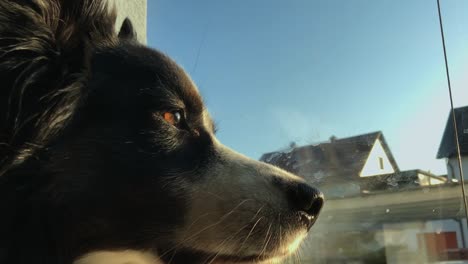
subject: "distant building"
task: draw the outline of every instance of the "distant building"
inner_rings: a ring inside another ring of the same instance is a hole
[[[455,136],[453,124],[453,117],[451,111],[450,111],[448,119],[436,158],[440,159],[445,158],[447,166],[447,175],[448,179],[460,179],[459,167],[457,157],[457,149],[455,140]],[[458,138],[459,142],[462,159],[462,167],[465,177],[463,178],[468,179],[467,172],[468,174],[468,106],[463,107],[455,109],[455,118],[457,125]]]
[[[407,170],[384,175],[381,175],[377,177],[369,177],[361,179],[361,193],[369,193],[375,191],[385,191],[392,190],[390,191],[409,189],[422,186],[429,186],[442,184],[447,182],[447,177],[437,176],[426,171],[420,170]]]
[[[461,212],[462,201],[459,196],[457,183],[448,182],[446,177],[437,176],[422,170],[401,171],[381,131],[345,138],[331,137],[329,141],[317,144],[304,146],[290,145],[288,149],[264,154],[259,160],[275,165],[299,175],[324,192],[327,201],[311,236],[309,236],[310,242],[321,241],[314,247],[309,247],[301,253],[307,263],[344,263],[350,261],[357,263],[431,263],[435,260],[460,260],[465,258],[460,254],[468,244],[468,228]]]
[[[333,137],[329,141],[318,144],[299,147],[293,147],[288,150],[266,153],[259,160],[272,164],[299,175],[322,190],[327,197],[346,197],[383,190],[391,190],[419,186],[439,184],[446,182],[446,178],[436,176],[420,170],[400,171],[396,162],[387,144],[382,132],[375,132],[366,134],[340,139]]]

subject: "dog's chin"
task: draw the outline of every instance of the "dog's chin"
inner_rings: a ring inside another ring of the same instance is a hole
[[[167,263],[179,264],[186,263],[201,263],[220,264],[229,263],[233,264],[252,263],[276,263],[296,251],[307,234],[306,232],[301,232],[285,247],[272,247],[267,250],[262,250],[257,253],[246,252],[224,253],[211,251],[207,248],[202,250],[197,248],[192,248],[188,247],[180,248],[162,256],[161,259]],[[280,240],[277,244],[281,244]]]
[[[181,264],[184,263],[201,263],[220,264],[229,263],[234,264],[251,263],[255,263],[270,262],[275,260],[279,260],[286,256],[288,253],[271,255],[265,254],[255,255],[238,255],[220,254],[213,252],[204,251],[193,249],[185,248],[179,250],[171,255],[163,257],[163,260],[167,263]]]

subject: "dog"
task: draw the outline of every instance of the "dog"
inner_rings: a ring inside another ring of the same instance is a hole
[[[216,129],[196,86],[184,70],[165,54],[139,44],[130,19],[125,19],[118,33],[114,31],[115,11],[101,0],[0,0],[0,263],[16,264],[31,263],[39,264],[162,263],[257,263],[278,260],[295,251],[316,220],[324,202],[322,193],[297,176],[270,165],[246,157],[221,144],[216,137]]]

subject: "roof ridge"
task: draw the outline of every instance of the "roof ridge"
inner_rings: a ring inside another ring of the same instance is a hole
[[[379,131],[368,132],[370,133],[361,134],[343,138],[337,138],[333,141],[327,140],[313,144],[306,145],[298,147],[295,149],[300,148],[314,146],[318,146],[324,144],[336,143],[338,141],[344,141],[355,138],[367,137],[371,135],[375,135],[377,136],[376,139],[382,135],[383,133],[382,131],[378,130]]]
[[[297,146],[293,148],[277,149],[279,150],[269,152],[262,154],[262,158],[264,156],[271,155],[275,153],[283,153],[290,152],[306,148],[322,146],[321,145],[336,143],[338,141],[344,141],[355,138],[367,137],[371,135],[376,135],[376,139],[381,137],[384,133],[380,130],[376,131],[370,132],[363,134],[356,135],[344,138],[338,138],[333,141],[327,140],[319,142],[301,146]]]
[[[464,110],[465,108],[468,109],[468,105],[464,106],[462,106],[460,107],[454,108],[454,110]]]

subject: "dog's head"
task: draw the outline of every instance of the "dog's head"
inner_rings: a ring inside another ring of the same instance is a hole
[[[43,118],[47,121],[38,127],[56,126],[50,119],[60,123],[60,129],[54,129],[41,147],[34,151],[38,175],[41,179],[38,191],[32,190],[49,210],[47,226],[56,229],[51,235],[71,233],[59,246],[67,247],[72,259],[95,250],[118,250],[129,249],[155,252],[160,259],[177,263],[221,261],[226,262],[252,262],[282,257],[294,251],[315,221],[323,204],[323,195],[298,177],[273,166],[247,158],[223,145],[216,138],[215,127],[196,86],[184,70],[166,55],[138,44],[130,20],[125,20],[118,36],[107,44],[95,45],[84,57],[85,77],[80,79],[79,89],[64,89],[53,96],[65,97],[72,93],[68,114],[61,114],[62,118]],[[56,103],[52,109],[62,106]],[[69,45],[78,49],[80,45]]]

